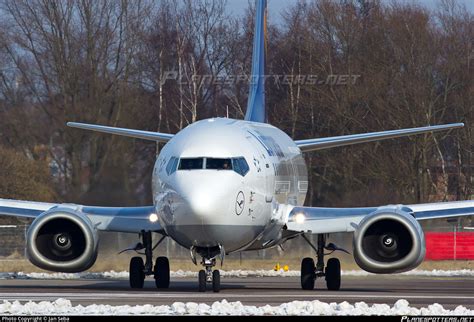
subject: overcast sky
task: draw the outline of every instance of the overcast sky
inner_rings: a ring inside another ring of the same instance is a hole
[[[296,2],[298,0],[268,0],[268,3],[270,19],[280,19],[280,12],[291,4]],[[256,0],[227,0],[228,6],[228,10],[236,14],[241,15],[248,6],[249,1],[252,3]],[[402,0],[406,2],[410,2],[419,3],[430,8],[435,8],[439,2],[439,0]],[[469,11],[474,12],[474,0],[458,0],[458,2],[464,4]],[[390,3],[390,0],[382,0],[385,2]]]

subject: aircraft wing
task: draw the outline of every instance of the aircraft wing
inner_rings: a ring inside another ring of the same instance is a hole
[[[387,131],[369,133],[322,138],[302,140],[296,140],[295,143],[303,152],[313,151],[337,147],[370,142],[407,136],[426,133],[461,128],[465,125],[462,123],[453,123],[455,124],[440,125],[406,129]]]
[[[113,127],[98,125],[86,124],[82,123],[68,122],[67,126],[80,129],[88,130],[105,133],[123,136],[153,141],[166,143],[175,136],[172,134],[163,133],[147,131],[129,129]]]
[[[474,201],[447,202],[409,205],[391,205],[378,207],[356,208],[328,208],[306,207],[293,207],[289,213],[287,224],[287,230],[317,234],[344,232],[354,232],[364,217],[375,212],[383,212],[383,211],[400,213],[401,212],[408,213],[414,216],[418,221],[423,220],[467,216],[474,215]]]
[[[36,202],[14,200],[0,199],[0,216],[4,215],[18,217],[29,218],[33,219],[47,211],[65,209],[84,214],[90,219],[92,223],[98,230],[116,232],[138,233],[144,230],[148,230],[164,234],[164,232],[158,221],[153,222],[149,219],[151,214],[155,213],[155,209],[153,206],[139,207],[104,207],[88,206],[72,204],[60,204]]]

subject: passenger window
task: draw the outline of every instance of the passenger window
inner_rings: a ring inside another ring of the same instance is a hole
[[[246,158],[241,157],[239,158],[235,158],[231,161],[233,161],[233,167],[234,171],[243,176],[245,176],[249,171],[249,167],[245,159]]]
[[[232,170],[232,166],[231,159],[221,159],[207,158],[206,161],[206,169],[223,170]]]
[[[179,166],[179,170],[192,170],[203,169],[203,158],[190,158],[186,159],[181,159],[180,162]]]
[[[175,157],[171,157],[166,167],[166,171],[168,175],[170,175],[176,171],[177,164],[178,160],[179,159]]]

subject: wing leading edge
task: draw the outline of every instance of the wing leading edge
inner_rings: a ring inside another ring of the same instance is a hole
[[[103,207],[87,206],[72,204],[60,204],[36,202],[14,200],[0,199],[0,216],[3,215],[18,217],[29,218],[33,219],[45,212],[49,211],[65,209],[83,213],[89,218],[96,229],[103,231],[137,233],[143,230],[147,230],[164,233],[162,228],[159,223],[150,221],[150,215],[155,212],[154,206],[138,207]]]
[[[354,232],[364,217],[375,212],[389,211],[398,213],[401,212],[412,214],[418,221],[424,220],[466,216],[474,215],[474,201],[461,201],[457,202],[447,202],[411,205],[391,205],[378,207],[356,208],[328,208],[306,207],[293,207],[289,213],[287,224],[288,230],[300,232],[309,232],[317,234],[344,232]]]
[[[166,143],[175,136],[172,134],[163,133],[147,131],[129,129],[113,127],[98,125],[86,124],[82,123],[68,122],[67,126],[75,128],[88,130],[105,133],[123,136],[153,141]]]
[[[334,137],[313,139],[301,140],[296,140],[295,142],[298,147],[304,152],[314,151],[319,150],[337,147],[370,142],[396,138],[413,135],[460,128],[464,127],[464,123],[455,123],[451,124],[414,128],[397,130],[377,132],[361,134],[338,136]]]

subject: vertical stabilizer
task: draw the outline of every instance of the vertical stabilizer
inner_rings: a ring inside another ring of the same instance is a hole
[[[266,121],[265,98],[265,67],[266,45],[266,38],[267,28],[266,24],[267,12],[267,0],[256,0],[256,14],[252,64],[252,72],[250,81],[249,96],[245,120],[264,123]]]

